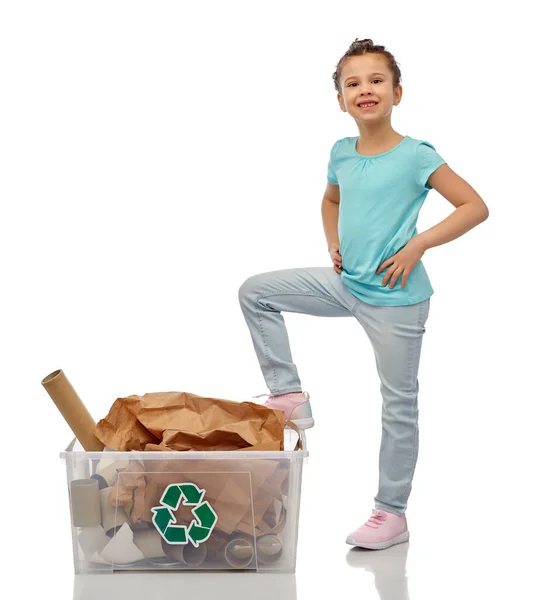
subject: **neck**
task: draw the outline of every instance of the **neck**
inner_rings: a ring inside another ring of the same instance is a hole
[[[392,128],[390,123],[388,120],[380,123],[362,122],[357,123],[359,131],[359,140],[358,144],[360,150],[378,148],[381,146],[396,142],[403,137]]]

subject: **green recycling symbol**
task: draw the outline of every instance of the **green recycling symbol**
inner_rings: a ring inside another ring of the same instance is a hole
[[[167,543],[175,545],[185,545],[190,540],[195,547],[209,538],[218,518],[215,512],[207,501],[202,502],[206,489],[200,489],[192,482],[171,484],[166,487],[160,500],[161,506],[150,508],[153,513],[152,521],[162,537]],[[188,528],[184,525],[175,525],[176,521],[172,511],[176,511],[183,499],[183,506],[196,506],[191,511],[195,518],[191,522]]]

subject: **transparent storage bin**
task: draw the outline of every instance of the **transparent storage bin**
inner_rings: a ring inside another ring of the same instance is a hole
[[[298,435],[294,430],[285,428],[284,451],[260,452],[256,451],[120,452],[115,451],[85,452],[75,438],[60,456],[66,462],[75,573],[112,573],[116,571],[209,570],[245,570],[261,572],[295,572],[302,474],[303,465],[308,456],[304,431],[300,432],[302,448],[295,451]]]

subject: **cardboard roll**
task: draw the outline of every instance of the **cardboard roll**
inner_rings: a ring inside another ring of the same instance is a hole
[[[245,537],[241,537],[237,536],[230,540],[224,548],[223,553],[223,557],[230,566],[234,568],[244,568],[249,566],[252,562],[254,558],[254,552],[253,541]]]
[[[197,548],[190,543],[182,545],[170,545],[163,540],[162,548],[169,559],[173,559],[186,565],[194,568],[200,566],[205,560],[208,554],[208,549],[206,543],[201,543]]]
[[[61,369],[51,373],[44,378],[41,383],[55,404],[77,438],[86,452],[97,451],[102,451],[105,446],[94,434],[96,424],[75,390]]]
[[[257,538],[256,544],[258,561],[268,564],[273,564],[279,560],[283,552],[283,544],[281,538],[274,534],[267,534]]]
[[[99,487],[98,481],[94,479],[77,479],[71,481],[69,485],[70,493],[70,506],[73,526],[78,527],[93,527],[101,524],[101,511]]]

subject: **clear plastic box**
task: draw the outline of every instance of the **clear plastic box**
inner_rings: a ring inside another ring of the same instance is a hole
[[[284,451],[260,452],[256,451],[120,452],[115,451],[85,452],[75,438],[60,456],[66,462],[75,573],[111,573],[115,571],[210,570],[249,570],[253,572],[295,572],[302,475],[303,466],[308,456],[304,431],[299,432],[303,448],[295,450],[298,436],[294,430],[285,428]]]

